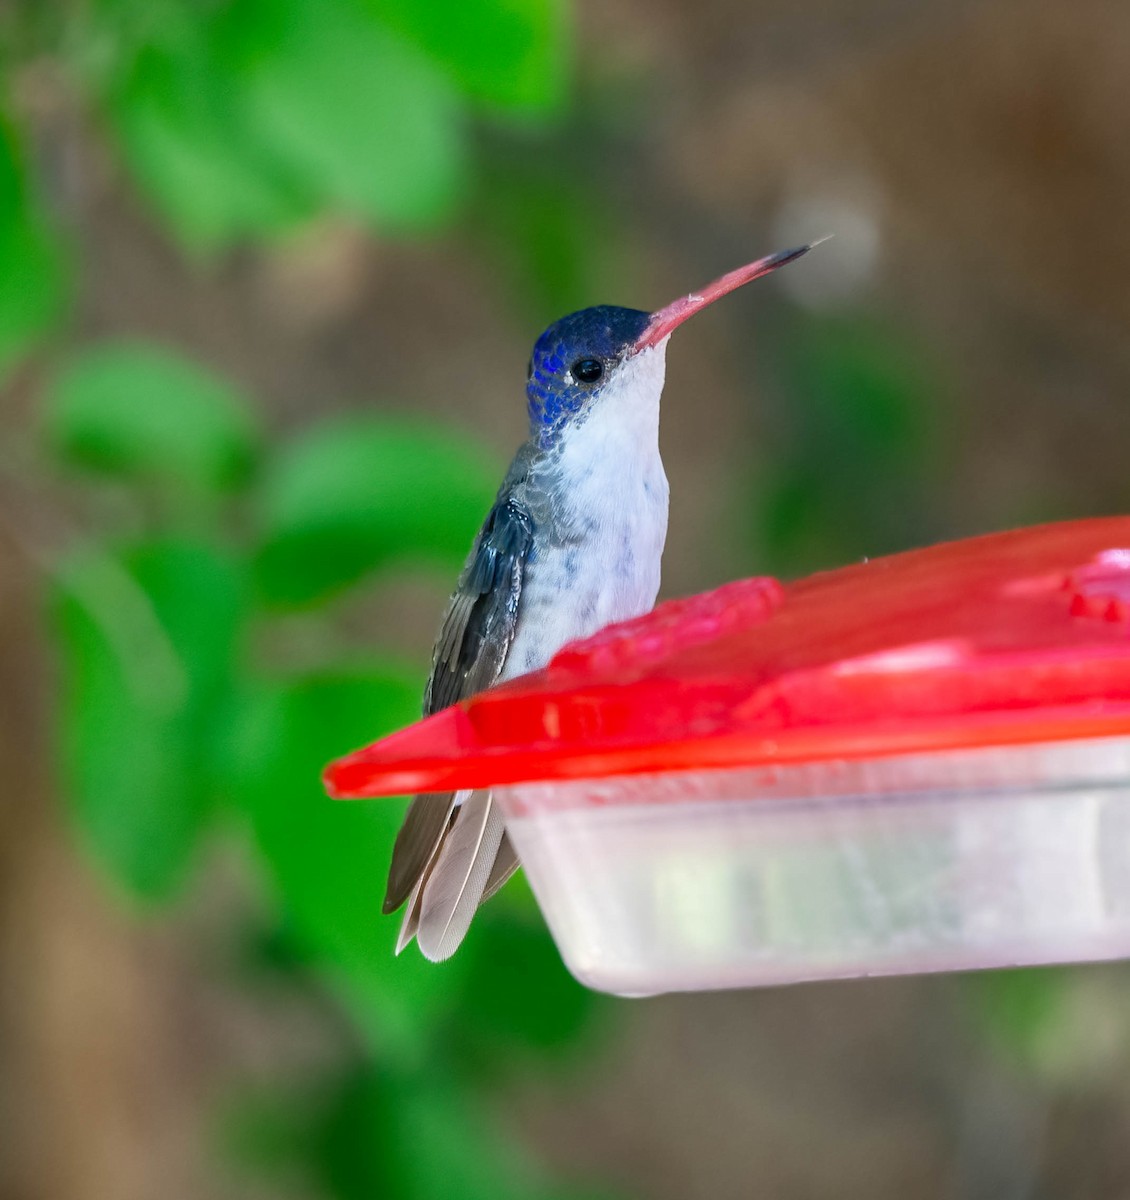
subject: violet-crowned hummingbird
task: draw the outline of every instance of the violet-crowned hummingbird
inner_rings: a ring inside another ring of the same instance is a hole
[[[443,618],[424,701],[427,716],[492,685],[544,666],[563,644],[652,609],[658,590],[668,515],[668,486],[658,448],[659,413],[668,337],[676,327],[720,297],[806,254],[814,242],[745,265],[654,313],[610,306],[591,307],[562,318],[538,337],[526,374],[530,436],[518,451],[473,546]],[[423,954],[435,962],[449,957],[460,944],[479,905],[496,892],[520,865],[489,790],[415,796],[396,839],[383,909],[388,914],[409,901],[397,946],[398,953],[415,937]]]

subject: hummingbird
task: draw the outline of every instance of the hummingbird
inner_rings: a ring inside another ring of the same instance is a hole
[[[424,699],[424,715],[430,715],[493,685],[541,668],[565,643],[591,635],[608,624],[638,616],[655,606],[667,526],[669,489],[658,447],[659,418],[668,339],[675,328],[722,296],[803,256],[815,242],[748,263],[654,313],[602,304],[560,318],[537,338],[527,370],[528,439],[518,450],[472,547],[442,620]],[[383,910],[388,915],[408,902],[396,948],[397,955],[415,938],[426,959],[444,961],[459,947],[480,904],[496,893],[520,865],[489,789],[415,796],[395,841]]]

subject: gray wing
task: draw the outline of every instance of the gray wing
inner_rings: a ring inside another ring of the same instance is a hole
[[[484,522],[447,609],[435,647],[432,670],[425,693],[424,712],[428,716],[490,686],[497,679],[514,638],[525,567],[533,540],[534,524],[529,512],[510,490],[504,489]],[[450,826],[455,806],[454,794],[423,794],[414,799],[395,842],[383,910],[387,914],[400,907],[427,870]]]
[[[435,649],[433,665],[424,700],[424,715],[431,715],[493,684],[500,672],[514,638],[525,565],[533,540],[533,521],[527,509],[511,494],[497,501],[483,525],[445,615]]]

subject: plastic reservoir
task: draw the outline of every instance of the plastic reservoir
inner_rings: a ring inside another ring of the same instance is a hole
[[[810,979],[1130,957],[1130,518],[1110,518],[999,534],[858,564],[787,585],[756,578],[671,604],[563,650],[545,670],[492,690],[332,764],[326,776],[331,793],[343,797],[492,786],[557,946],[574,975],[595,988],[626,994],[781,983]]]

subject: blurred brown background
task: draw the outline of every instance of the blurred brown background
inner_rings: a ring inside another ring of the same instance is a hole
[[[670,351],[662,437],[673,498],[663,594],[676,595],[763,570],[798,571],[931,539],[1039,520],[1127,510],[1130,414],[1130,236],[1122,216],[1130,203],[1130,7],[1106,0],[899,4],[887,0],[578,2],[574,116],[549,135],[481,133],[487,160],[586,195],[598,211],[585,276],[603,289],[578,300],[654,307],[742,260],[827,231],[837,236],[780,283],[736,295],[678,335]],[[525,1068],[483,1103],[547,1163],[649,1200],[744,1197],[1103,1198],[1130,1195],[1130,975],[1115,966],[1057,975],[1054,1001],[1021,1051],[993,1035],[994,983],[964,978],[889,980],[619,1003],[606,1034],[568,1071]],[[237,863],[215,852],[170,917],[137,920],[79,853],[60,819],[47,747],[52,681],[24,536],[36,524],[26,496],[12,495],[0,554],[0,1197],[13,1200],[118,1200],[302,1194],[301,1184],[231,1179],[209,1155],[211,1104],[232,1077],[269,1079],[335,1057],[348,1034],[319,1018],[319,996],[285,1001],[225,987],[214,960],[216,928],[255,900]],[[533,336],[556,315],[554,294],[515,303],[506,227],[479,197],[442,236],[424,244],[371,240],[347,223],[320,223],[279,250],[242,249],[204,262],[180,253],[117,171],[101,130],[48,60],[25,63],[13,83],[55,211],[82,251],[71,337],[143,335],[174,345],[253,391],[278,431],[364,404],[375,388],[402,407],[478,433],[504,461],[523,434],[521,374]],[[805,345],[806,330],[861,322],[911,357],[922,406],[897,418],[895,458],[870,478],[834,464],[859,450],[795,397],[788,347]],[[378,598],[357,598],[342,616],[350,629],[427,654],[444,586],[411,573]],[[849,497],[853,519],[822,537],[821,515],[765,517],[781,462],[868,495]],[[0,440],[17,447],[33,420],[38,367],[32,361],[4,390]],[[385,864],[372,864],[375,897]]]

